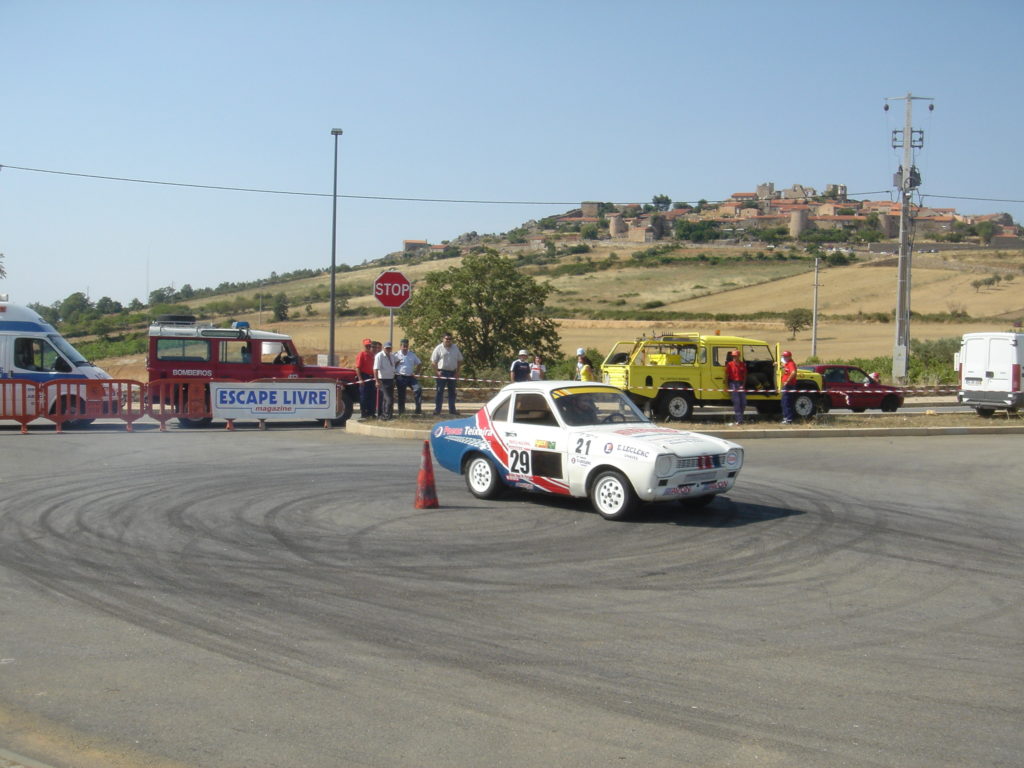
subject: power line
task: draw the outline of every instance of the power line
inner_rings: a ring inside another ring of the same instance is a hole
[[[1024,203],[1024,200],[981,197],[959,196],[948,195],[928,194],[921,194],[919,197],[924,198],[928,197],[950,199],[992,202],[1020,203]]]
[[[218,189],[222,191],[244,191],[244,193],[257,193],[263,195],[291,195],[309,198],[333,198],[333,193],[309,193],[287,189],[264,189],[248,186],[225,186],[217,184],[193,184],[180,181],[158,181],[153,179],[133,178],[122,176],[104,176],[94,173],[75,173],[71,171],[55,171],[44,168],[29,168],[13,165],[0,165],[0,169],[9,168],[19,171],[29,171],[33,173],[48,173],[58,176],[76,176],[80,178],[93,178],[105,181],[124,181],[136,184],[157,184],[163,186],[182,186],[195,189]],[[415,203],[476,203],[486,205],[553,206],[579,206],[580,202],[513,200],[456,200],[444,198],[404,198],[395,196],[373,195],[340,195],[337,197],[352,200],[386,200]]]
[[[191,183],[156,180],[83,173],[0,164],[0,170],[9,169],[37,173],[122,182],[187,188],[267,194],[314,197],[332,197],[332,193],[323,193]],[[442,203],[507,205],[561,205],[577,207],[580,201],[533,201],[435,198],[339,194],[340,198],[388,201]],[[923,194],[919,197],[995,202],[1024,203],[1024,200],[952,195]],[[861,192],[847,193],[848,197],[861,197],[879,194],[891,194],[891,190],[874,190]],[[729,200],[704,200],[705,203],[723,203]],[[696,205],[700,200],[687,201],[672,200]],[[634,205],[639,203],[612,203],[616,205]]]

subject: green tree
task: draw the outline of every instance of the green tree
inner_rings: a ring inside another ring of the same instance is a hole
[[[277,294],[273,297],[272,310],[273,321],[283,321],[288,319],[290,306],[287,296],[282,292]]]
[[[813,321],[813,315],[811,309],[801,308],[797,308],[787,311],[783,318],[784,324],[787,329],[791,331],[791,339],[795,339],[797,333],[802,330],[809,327]]]
[[[997,231],[997,227],[995,223],[989,220],[978,222],[974,227],[974,228],[982,243],[987,245],[990,244]]]
[[[653,195],[652,202],[656,210],[663,212],[667,211],[670,209],[672,202],[671,198],[667,195]]]
[[[681,219],[677,219],[674,225],[673,233],[676,238],[680,240],[687,240],[696,243],[702,243],[717,239],[719,234],[718,229],[718,223],[713,221],[704,221],[692,222]]]
[[[399,321],[416,348],[430,351],[447,331],[452,332],[466,360],[466,368],[471,372],[497,366],[505,366],[519,347],[547,357],[558,357],[560,340],[553,319],[546,314],[545,302],[552,289],[517,270],[514,262],[489,249],[465,256],[461,266],[429,273],[424,281],[417,285],[409,302],[400,310]]]
[[[96,311],[102,314],[115,314],[123,311],[123,307],[119,302],[115,301],[105,295],[97,301],[95,307]]]
[[[77,292],[70,295],[61,302],[59,309],[60,318],[62,322],[73,323],[82,321],[87,319],[93,315],[93,305],[83,292]]]
[[[167,286],[151,291],[149,295],[149,304],[151,307],[156,305],[172,303],[176,298],[176,291],[171,287]]]

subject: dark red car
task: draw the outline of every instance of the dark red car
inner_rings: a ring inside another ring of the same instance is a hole
[[[854,412],[862,412],[868,409],[879,409],[885,412],[894,412],[904,404],[904,395],[901,389],[876,382],[870,375],[860,368],[855,366],[831,364],[799,365],[801,369],[819,373],[822,377],[825,389],[829,396],[831,408],[848,408]]]

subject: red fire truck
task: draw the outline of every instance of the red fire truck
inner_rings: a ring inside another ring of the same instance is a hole
[[[213,380],[248,382],[271,379],[313,379],[334,381],[339,384],[338,411],[334,424],[344,424],[351,415],[353,403],[358,397],[358,377],[355,369],[304,364],[290,336],[250,328],[248,323],[237,322],[228,327],[217,327],[199,322],[191,315],[162,315],[150,325],[147,367],[152,398],[178,405],[177,418],[182,427],[207,426],[211,421],[208,381]],[[192,386],[192,382],[205,382],[202,390]],[[157,384],[165,379],[167,386],[162,388]]]

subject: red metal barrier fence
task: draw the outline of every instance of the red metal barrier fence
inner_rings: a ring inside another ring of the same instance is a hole
[[[173,418],[186,419],[195,424],[212,419],[212,409],[209,397],[209,380],[200,380],[189,378],[168,378],[148,383],[146,394],[146,413],[159,422],[161,431],[166,431],[166,422]],[[229,379],[218,379],[215,381],[233,381]]]
[[[132,423],[144,415],[144,386],[141,382],[130,380],[108,379],[102,380],[59,379],[43,384],[40,402],[45,411],[39,414],[55,423],[58,433],[66,426],[83,426],[99,418],[117,418],[125,422],[127,431],[132,431]]]
[[[27,433],[27,424],[39,417],[39,385],[34,381],[10,379],[12,380],[0,380],[0,420],[12,420],[21,423],[21,433]]]

